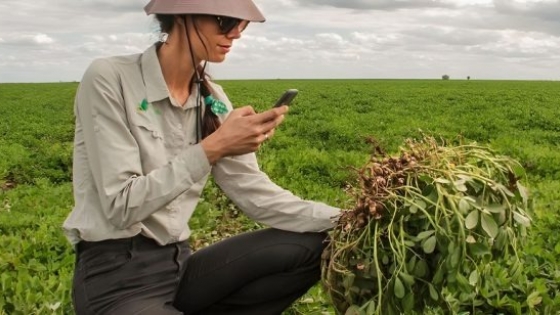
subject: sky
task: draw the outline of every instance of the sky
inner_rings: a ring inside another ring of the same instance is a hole
[[[210,65],[209,72],[215,79],[318,79],[347,78],[384,79],[438,79],[447,74],[452,79],[560,80],[560,0],[254,0],[267,19],[265,23],[251,23],[223,63]],[[148,0],[0,0],[0,82],[42,82],[79,81],[88,65],[96,58],[141,53],[158,39],[158,27],[152,16],[146,16],[143,9]]]

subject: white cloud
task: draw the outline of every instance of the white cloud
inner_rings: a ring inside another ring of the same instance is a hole
[[[53,38],[46,34],[40,33],[35,34],[23,33],[11,33],[3,35],[6,40],[2,39],[0,42],[6,45],[17,46],[43,46],[52,44],[56,41]]]
[[[560,47],[560,0],[275,0],[254,0],[268,19],[265,24],[253,23],[236,43],[225,64],[212,65],[211,70],[217,79],[234,78],[439,78],[444,72],[454,77],[536,79],[560,79],[560,75],[552,70],[560,68],[560,57],[556,57]],[[66,81],[79,80],[88,64],[95,58],[141,52],[157,39],[157,26],[152,17],[146,17],[142,9],[148,0],[37,0],[33,1],[1,0],[0,11],[7,12],[0,21],[0,81]]]
[[[34,42],[38,44],[52,44],[54,41],[55,40],[45,34],[38,34],[33,37]]]

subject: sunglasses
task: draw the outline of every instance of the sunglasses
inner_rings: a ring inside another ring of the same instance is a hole
[[[236,18],[223,16],[215,16],[215,18],[218,24],[221,33],[223,34],[227,34],[231,32],[235,27],[239,28],[240,25],[242,25],[238,31],[243,32],[249,23],[247,21]]]

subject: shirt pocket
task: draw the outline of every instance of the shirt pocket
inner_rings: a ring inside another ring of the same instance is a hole
[[[137,143],[144,172],[146,174],[157,168],[167,164],[167,161],[165,145],[165,136],[163,131],[157,120],[146,116],[139,113],[130,121],[131,131]]]

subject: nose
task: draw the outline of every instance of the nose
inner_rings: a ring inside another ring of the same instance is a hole
[[[237,39],[241,38],[241,34],[242,32],[239,27],[234,27],[230,32],[226,34],[226,37],[229,39]]]
[[[245,30],[249,23],[248,21],[242,21],[228,33],[225,35],[230,39],[238,39],[241,37],[241,33]]]

